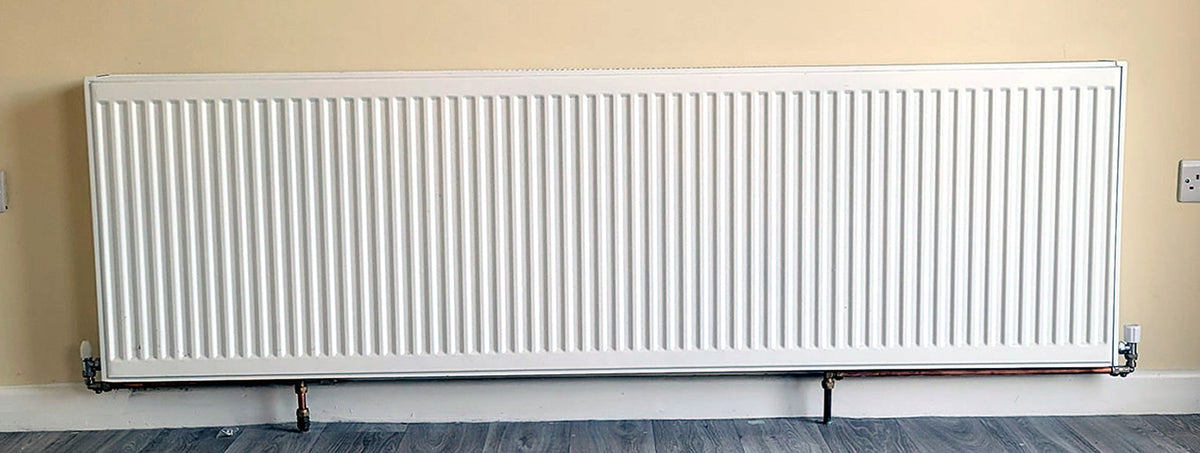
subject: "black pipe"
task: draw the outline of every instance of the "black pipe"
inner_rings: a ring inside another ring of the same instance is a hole
[[[822,424],[829,424],[831,420],[832,416],[832,412],[831,408],[832,402],[832,388],[824,388],[824,398],[823,413]]]
[[[824,393],[823,415],[822,422],[824,424],[829,424],[832,420],[832,395],[836,380],[839,380],[843,378],[842,373],[832,372],[825,372],[821,383]]]

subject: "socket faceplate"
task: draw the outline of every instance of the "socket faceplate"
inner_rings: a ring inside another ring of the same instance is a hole
[[[1179,164],[1177,201],[1181,202],[1200,202],[1200,160],[1181,160]]]

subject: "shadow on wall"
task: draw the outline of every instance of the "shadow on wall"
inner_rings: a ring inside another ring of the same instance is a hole
[[[77,346],[80,339],[97,339],[94,251],[91,230],[91,211],[87,136],[83,85],[79,84],[30,97],[28,102],[18,102],[6,122],[15,144],[15,165],[10,184],[14,187],[9,214],[15,229],[15,247],[19,255],[12,262],[19,267],[14,279],[16,300],[12,309],[25,337],[9,338],[24,352],[6,360],[15,370],[17,380],[30,382],[69,381],[79,373]]]

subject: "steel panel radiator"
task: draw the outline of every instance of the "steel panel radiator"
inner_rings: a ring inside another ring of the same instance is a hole
[[[103,377],[111,382],[492,375],[1110,366],[1115,360],[1124,64],[1097,63],[652,70],[101,76],[86,81]]]

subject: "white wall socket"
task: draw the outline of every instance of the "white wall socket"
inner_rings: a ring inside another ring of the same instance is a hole
[[[1178,183],[1178,193],[1177,198],[1179,202],[1200,202],[1200,160],[1181,160],[1179,164]]]

